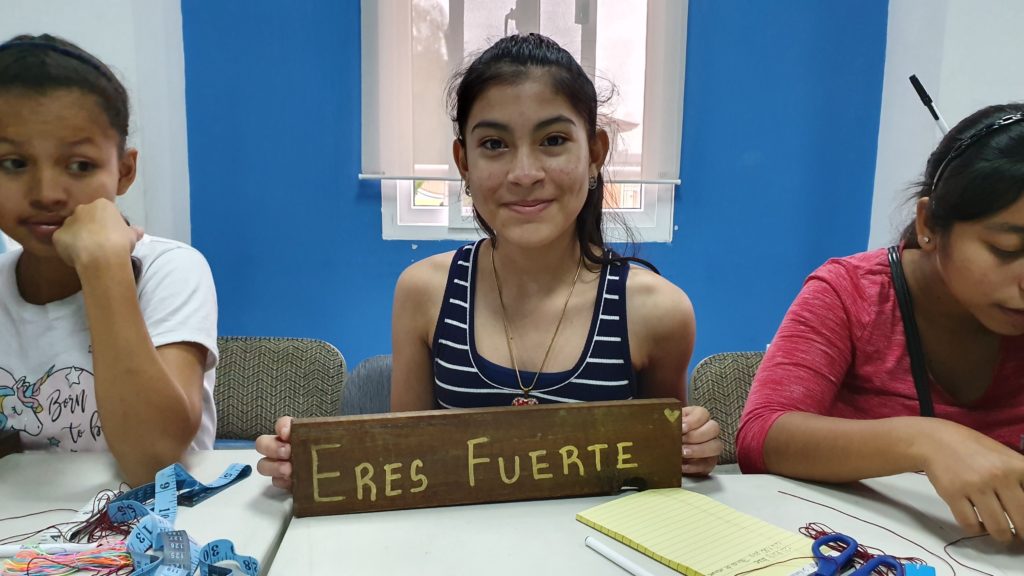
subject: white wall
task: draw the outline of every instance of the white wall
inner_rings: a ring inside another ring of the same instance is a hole
[[[1024,3],[1019,0],[890,0],[886,57],[869,249],[894,243],[900,231],[910,219],[909,186],[921,177],[927,157],[937,144],[941,134],[908,81],[909,74],[916,74],[934,99],[937,108],[951,127],[975,110],[990,104],[1024,100],[1024,75],[1020,75],[1020,57],[1024,52]]]
[[[131,114],[129,145],[140,149],[140,163],[138,177],[131,190],[117,202],[132,222],[144,226],[147,232],[188,242],[190,238],[189,199],[184,79],[184,60],[180,0],[105,0],[101,1],[61,0],[2,0],[2,16],[0,20],[0,43],[20,34],[48,33],[63,37],[77,44],[107,64],[125,85],[130,98]]]

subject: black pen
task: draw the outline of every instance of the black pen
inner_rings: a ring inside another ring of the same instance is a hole
[[[949,132],[949,127],[943,118],[936,109],[930,96],[916,76],[912,74],[909,79],[922,102],[928,110],[944,135]]]

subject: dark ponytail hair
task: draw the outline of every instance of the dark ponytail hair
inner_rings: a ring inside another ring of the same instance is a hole
[[[968,116],[947,133],[929,157],[922,180],[916,184],[912,199],[929,198],[929,224],[940,234],[946,234],[956,222],[972,221],[1000,212],[1018,201],[1024,192],[1024,104],[1011,103],[986,107]],[[901,239],[909,248],[919,248],[914,220],[904,229]]]
[[[47,34],[37,36],[20,35],[0,45],[0,91],[17,90],[44,93],[65,89],[77,89],[95,97],[112,127],[120,137],[120,150],[124,152],[129,128],[129,109],[127,93],[123,85],[106,65],[76,45],[63,39]]]
[[[584,121],[589,145],[597,137],[598,111],[598,96],[593,82],[572,55],[553,40],[538,33],[504,36],[485,50],[466,67],[454,75],[447,90],[447,104],[457,139],[465,145],[465,130],[472,107],[480,96],[488,89],[497,85],[514,85],[523,81],[536,71],[544,71],[554,90],[567,100]],[[621,256],[610,250],[605,244],[602,227],[604,192],[604,176],[599,172],[595,187],[589,189],[583,206],[576,220],[576,234],[583,257],[590,263],[601,265],[628,260],[638,262],[657,272],[656,268],[648,262],[633,256]],[[495,239],[494,230],[474,208],[475,219],[491,239]],[[633,232],[623,222],[623,228],[632,245]],[[594,253],[593,246],[599,246],[604,252]]]

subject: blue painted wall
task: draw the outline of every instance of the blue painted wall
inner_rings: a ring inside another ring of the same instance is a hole
[[[360,160],[359,1],[315,0],[289,4],[268,0],[183,0],[193,244],[205,253],[214,271],[220,299],[221,333],[325,338],[339,347],[352,365],[369,356],[390,351],[391,290],[401,270],[413,260],[457,246],[448,242],[388,242],[381,240],[379,187],[357,182]],[[698,313],[697,359],[718,351],[764,348],[806,275],[828,257],[862,251],[867,244],[885,51],[887,1],[758,1],[690,0],[681,188],[675,205],[676,239],[671,245],[645,245],[641,251],[690,294]]]
[[[360,184],[360,24],[358,0],[321,0],[290,3],[266,0],[186,0],[182,2],[186,72],[186,101],[188,118],[192,243],[208,257],[218,286],[221,334],[315,337],[335,343],[352,366],[362,358],[390,351],[390,315],[392,288],[402,269],[434,248],[411,249],[410,243],[381,241],[379,186]]]
[[[694,303],[698,324],[695,360],[720,351],[764,350],[806,276],[828,258],[863,251],[868,241],[884,69],[888,0],[787,0],[775,3],[758,0],[691,0],[688,27],[681,185],[676,201],[675,224],[679,227],[671,245],[645,245],[644,250],[672,281],[685,288]]]

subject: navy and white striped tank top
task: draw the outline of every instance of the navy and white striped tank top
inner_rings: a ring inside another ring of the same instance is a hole
[[[513,369],[496,364],[484,358],[477,352],[473,325],[475,292],[474,287],[481,241],[457,249],[451,264],[433,342],[434,391],[438,407],[465,408],[510,405],[515,398],[523,396]],[[600,293],[596,300],[589,334],[580,357],[574,367],[564,372],[546,372],[541,374],[529,395],[541,403],[551,403],[631,399],[636,393],[636,379],[630,358],[626,311],[626,283],[629,270],[629,263],[603,265],[599,281]],[[519,371],[524,383],[533,381],[535,372]]]

